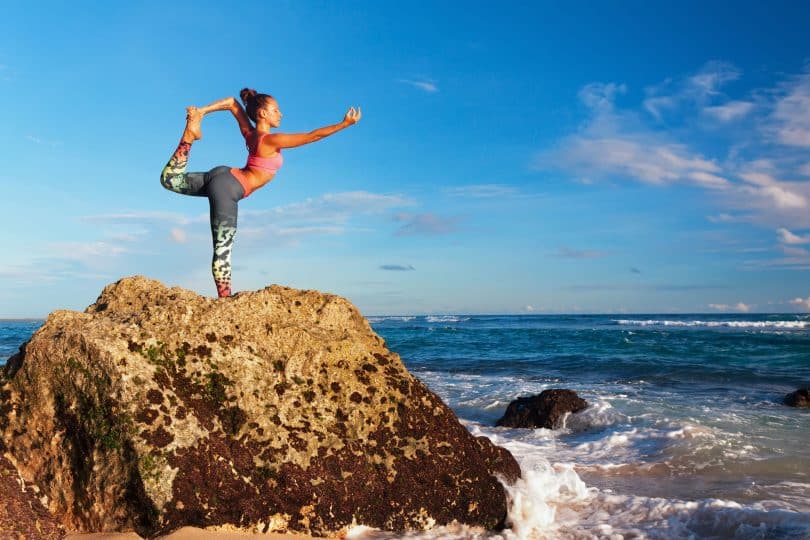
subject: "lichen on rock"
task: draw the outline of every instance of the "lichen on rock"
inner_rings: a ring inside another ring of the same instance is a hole
[[[18,354],[8,361],[0,401],[0,429],[9,455],[22,475],[41,486],[55,515],[69,528],[91,531],[133,529],[146,536],[187,525],[299,532],[326,536],[354,523],[392,530],[418,529],[454,521],[491,528],[502,526],[506,513],[506,497],[498,477],[511,481],[520,476],[519,468],[511,454],[482,437],[473,437],[436,395],[406,370],[398,355],[388,350],[356,308],[340,296],[275,286],[222,299],[210,299],[137,276],[108,285],[95,303],[82,312],[55,311]]]

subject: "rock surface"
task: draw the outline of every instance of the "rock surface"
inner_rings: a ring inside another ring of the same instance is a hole
[[[579,397],[574,391],[565,389],[547,389],[538,395],[518,398],[510,403],[503,417],[496,422],[496,426],[523,428],[542,428],[553,429],[561,427],[562,421],[566,414],[579,412],[587,408],[587,402]]]
[[[210,299],[137,276],[108,285],[95,303],[82,312],[56,311],[7,364],[0,396],[0,432],[8,455],[24,478],[42,487],[51,511],[70,529],[84,531],[134,530],[146,537],[188,525],[227,530],[297,532],[318,535],[332,534],[354,522],[388,530],[422,529],[454,520],[491,529],[502,525],[507,512],[505,492],[496,474],[511,482],[521,474],[512,455],[483,437],[473,437],[437,396],[410,374],[354,306],[339,296],[276,286],[223,299]]]
[[[810,387],[802,388],[788,394],[784,398],[784,403],[789,406],[803,408],[810,407]]]
[[[0,539],[40,539],[44,540],[59,539],[65,537],[65,531],[38,499],[37,487],[25,483],[8,459],[0,455]]]

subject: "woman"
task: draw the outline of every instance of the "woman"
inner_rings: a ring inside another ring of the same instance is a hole
[[[288,134],[269,132],[273,128],[279,127],[282,116],[275,98],[246,88],[239,92],[244,108],[232,97],[223,99],[201,108],[187,107],[187,124],[179,145],[161,173],[161,184],[167,189],[185,195],[204,196],[209,199],[211,228],[213,240],[212,270],[219,298],[231,295],[231,252],[236,231],[238,202],[274,178],[283,161],[280,149],[296,147],[319,140],[356,123],[361,117],[360,109],[350,108],[341,123],[320,128],[308,133]],[[192,143],[201,137],[200,124],[203,116],[209,112],[230,110],[238,123],[249,153],[246,165],[240,169],[223,166],[216,167],[207,172],[185,172]]]

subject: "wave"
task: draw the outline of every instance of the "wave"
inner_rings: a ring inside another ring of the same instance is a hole
[[[470,320],[470,317],[465,317],[449,315],[443,315],[441,316],[426,316],[425,320],[430,323],[434,323],[438,322],[440,323],[455,322],[462,322]]]
[[[390,540],[397,538],[436,540],[536,540],[598,538],[651,538],[660,539],[705,538],[749,539],[753,538],[800,539],[810,536],[810,513],[789,511],[776,505],[761,503],[746,505],[727,500],[710,498],[691,501],[668,498],[626,495],[587,486],[575,471],[572,464],[552,464],[543,458],[521,463],[522,477],[512,485],[504,484],[508,502],[507,529],[498,533],[484,531],[479,528],[456,524],[419,532],[399,533],[385,532],[362,526],[351,527],[347,535],[348,540]]]
[[[713,321],[691,320],[637,320],[620,319],[612,321],[618,325],[637,326],[645,327],[650,326],[679,327],[717,327],[740,328],[767,328],[790,329],[801,329],[810,327],[810,321],[785,320],[765,321]]]
[[[408,322],[414,320],[416,316],[370,316],[366,319],[371,323],[377,323],[385,321],[391,321]]]

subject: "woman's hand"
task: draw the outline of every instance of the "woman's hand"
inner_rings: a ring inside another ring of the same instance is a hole
[[[361,111],[359,107],[356,109],[352,106],[347,112],[343,120],[343,122],[349,125],[352,125],[358,122],[361,117]]]

